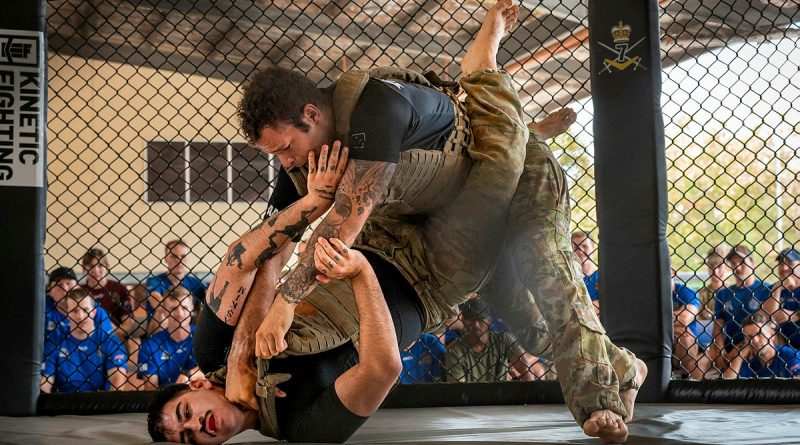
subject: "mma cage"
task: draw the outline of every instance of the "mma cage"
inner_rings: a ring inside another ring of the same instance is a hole
[[[257,69],[272,65],[299,70],[324,87],[350,69],[389,65],[456,78],[464,52],[489,4],[477,1],[383,0],[333,1],[38,0],[7,5],[0,23],[0,236],[6,249],[2,259],[3,338],[8,348],[1,361],[13,384],[0,403],[4,415],[145,411],[150,396],[148,376],[159,374],[159,382],[192,375],[193,361],[185,351],[158,349],[165,332],[185,342],[211,276],[230,242],[262,220],[280,163],[245,143],[234,114],[243,84]],[[570,180],[575,246],[610,338],[645,359],[651,370],[640,401],[743,403],[797,403],[800,399],[800,352],[800,297],[800,158],[795,157],[800,145],[800,14],[797,3],[776,1],[522,0],[520,20],[502,45],[497,61],[515,80],[528,120],[537,120],[564,106],[572,107],[579,117],[568,133],[548,141]],[[520,349],[499,319],[489,311],[479,316],[499,346],[467,368],[460,361],[476,341],[463,317],[403,352],[404,375],[385,405],[397,407],[472,404],[560,403],[561,394],[551,362]],[[93,328],[57,315],[44,299],[69,281],[91,288],[106,318],[93,314]],[[192,278],[178,316],[158,296],[169,291],[157,277],[182,266]],[[93,342],[88,351],[65,345],[59,329]],[[39,390],[47,363],[58,368],[46,393]],[[779,356],[784,366],[758,370],[758,359]],[[741,354],[743,366],[732,376],[726,366]],[[124,374],[117,391],[109,391],[111,373]],[[77,388],[66,367],[86,378]],[[79,353],[102,356],[104,361],[68,357]],[[522,357],[530,366],[527,371],[511,365]],[[710,351],[716,348],[728,359],[715,361]],[[99,289],[106,278],[122,284]]]

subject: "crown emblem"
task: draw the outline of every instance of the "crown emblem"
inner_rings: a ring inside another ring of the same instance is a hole
[[[613,40],[615,44],[628,43],[630,37],[631,29],[630,25],[625,24],[621,21],[619,21],[618,25],[611,28],[611,33]]]

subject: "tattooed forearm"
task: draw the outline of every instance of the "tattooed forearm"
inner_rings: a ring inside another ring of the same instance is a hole
[[[387,188],[395,168],[395,163],[354,160],[349,165],[338,188],[333,209],[320,224],[310,238],[306,249],[301,256],[298,266],[290,273],[285,282],[279,289],[280,294],[287,302],[294,303],[301,301],[316,285],[315,276],[317,272],[314,263],[314,247],[318,237],[331,238],[339,238],[350,246],[360,231],[369,215]]]
[[[218,312],[224,296],[228,286],[229,286],[229,282],[227,280],[219,292],[215,293],[216,289],[216,280],[215,280],[208,292],[209,294],[207,303],[214,313]]]
[[[303,233],[303,232],[312,222],[309,217],[317,208],[315,207],[309,211],[301,212],[300,221],[294,224],[290,224],[283,228],[274,229],[267,241],[269,244],[255,260],[255,266],[260,267],[267,261],[272,258],[278,253],[280,245],[274,240],[280,235],[287,237],[284,239],[291,239]]]

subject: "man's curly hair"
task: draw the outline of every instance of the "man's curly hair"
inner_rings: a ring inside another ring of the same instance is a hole
[[[242,130],[249,141],[254,143],[260,136],[260,131],[265,127],[274,127],[279,124],[290,124],[305,132],[309,131],[309,127],[302,119],[303,109],[306,104],[313,104],[318,107],[325,108],[330,106],[330,97],[318,89],[312,81],[299,72],[291,71],[278,67],[271,67],[257,73],[250,81],[244,89],[243,97],[237,108],[237,113]]]

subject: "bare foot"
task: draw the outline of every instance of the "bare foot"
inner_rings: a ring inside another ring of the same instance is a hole
[[[600,410],[592,413],[589,419],[583,423],[583,431],[589,436],[598,437],[606,444],[621,444],[626,442],[628,437],[628,429],[620,415],[610,410]]]
[[[477,71],[485,69],[497,70],[496,55],[499,49],[500,42],[516,21],[519,13],[519,7],[513,4],[513,0],[500,0],[487,11],[482,25],[475,39],[469,47],[461,63],[462,76],[465,76]]]
[[[543,139],[549,139],[565,132],[576,120],[576,112],[569,108],[563,108],[550,114],[542,120],[538,122],[529,124],[528,128]]]
[[[637,373],[635,379],[637,389],[630,389],[620,393],[620,397],[626,410],[628,415],[624,422],[629,423],[633,418],[634,406],[635,400],[638,394],[638,390],[645,380],[648,372],[648,369],[645,363],[641,360],[637,358],[636,361]]]

